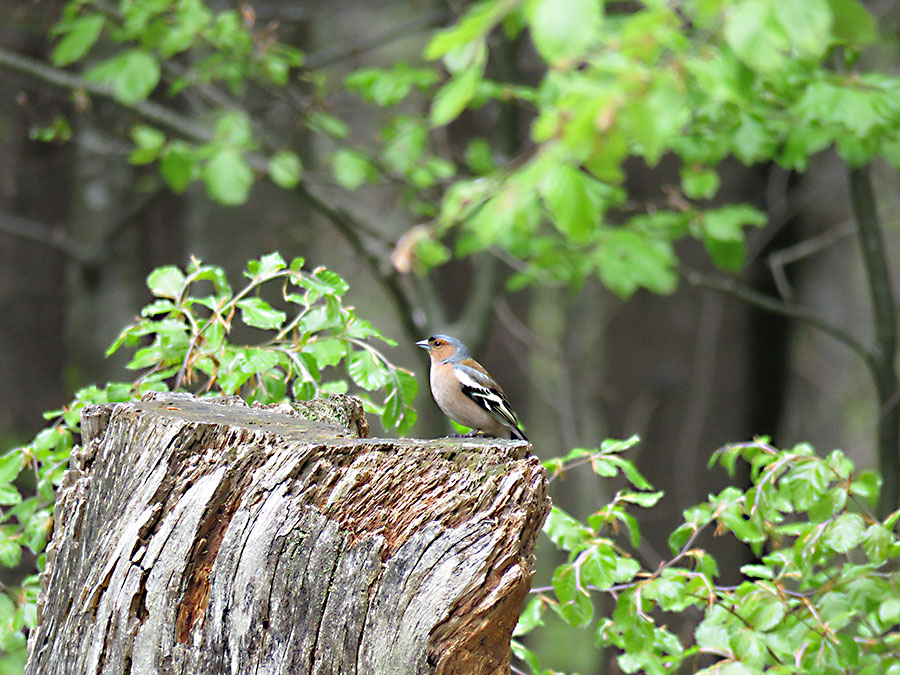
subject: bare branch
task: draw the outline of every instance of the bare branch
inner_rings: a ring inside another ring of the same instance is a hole
[[[794,297],[783,268],[789,264],[813,255],[846,237],[852,235],[856,230],[855,224],[849,221],[829,229],[817,236],[809,238],[794,245],[770,254],[768,258],[768,263],[780,295],[785,300],[789,302],[793,301]]]
[[[735,280],[718,277],[689,269],[684,269],[684,277],[692,285],[713,290],[731,295],[753,306],[800,321],[812,326],[838,340],[862,357],[868,366],[872,367],[873,354],[870,349],[848,333],[824,320],[816,314],[804,308],[799,307],[769,296],[741,284]]]
[[[93,258],[84,247],[72,240],[62,228],[54,227],[38,221],[10,213],[0,212],[0,232],[32,241],[58,251],[82,265],[88,265],[93,263]]]
[[[452,15],[446,9],[431,12],[394,26],[378,34],[373,35],[364,40],[351,44],[340,45],[307,55],[305,62],[306,67],[312,69],[320,68],[330,65],[348,58],[355,57],[388,44],[396,40],[409,37],[412,33],[444,23]]]

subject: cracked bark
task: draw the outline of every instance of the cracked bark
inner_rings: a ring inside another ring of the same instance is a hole
[[[83,448],[75,452],[55,509],[56,532],[48,549],[37,626],[29,641],[28,675],[64,673],[106,674],[307,673],[324,674],[509,673],[509,638],[531,582],[534,541],[549,508],[544,471],[526,443],[476,439],[368,439],[364,413],[355,399],[344,397],[306,407],[249,407],[238,399],[207,401],[165,393],[139,402],[90,407],[83,414]]]

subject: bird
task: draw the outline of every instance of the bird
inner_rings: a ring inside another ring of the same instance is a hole
[[[481,433],[507,439],[529,440],[520,429],[518,420],[503,390],[485,368],[472,358],[466,346],[460,340],[447,335],[437,334],[414,343],[428,352],[430,357],[430,384],[433,397],[441,411],[452,420]]]

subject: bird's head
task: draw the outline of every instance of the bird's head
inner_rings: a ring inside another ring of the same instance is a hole
[[[414,343],[428,352],[433,363],[449,362],[457,362],[469,358],[468,350],[462,342],[455,338],[450,336],[439,334]]]

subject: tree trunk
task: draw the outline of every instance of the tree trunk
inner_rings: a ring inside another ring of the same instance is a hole
[[[56,506],[54,538],[48,548],[38,626],[31,636],[27,674],[86,673],[326,673],[387,675],[393,673],[509,673],[510,637],[531,582],[534,541],[549,508],[544,471],[526,443],[476,439],[367,439],[365,417],[356,398],[339,397],[328,406],[248,407],[240,398],[206,401],[184,395],[160,394],[140,402],[93,406],[83,413],[83,450],[75,452]],[[323,414],[345,426],[320,421]]]

